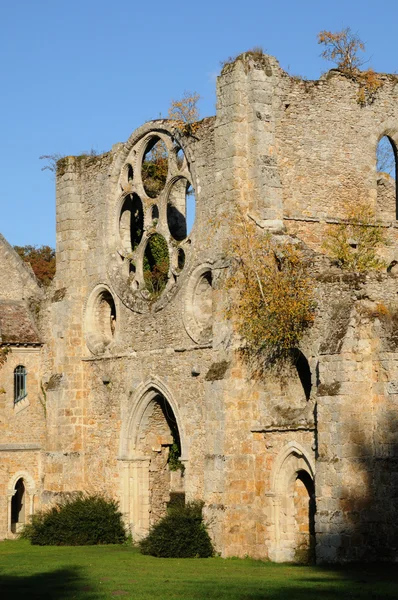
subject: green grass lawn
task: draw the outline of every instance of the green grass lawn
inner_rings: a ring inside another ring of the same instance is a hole
[[[45,600],[83,599],[90,600],[120,597],[137,600],[171,600],[175,599],[192,600],[202,599],[233,600],[289,600],[370,599],[398,599],[398,570],[396,566],[364,566],[333,568],[281,565],[246,559],[158,559],[142,555],[134,548],[127,546],[49,547],[30,546],[27,541],[6,541],[0,543],[0,600],[36,599]]]

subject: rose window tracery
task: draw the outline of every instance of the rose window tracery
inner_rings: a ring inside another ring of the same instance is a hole
[[[181,147],[167,131],[148,132],[131,149],[120,172],[119,185],[120,195],[117,202],[116,235],[116,251],[112,253],[109,269],[109,274],[115,290],[126,305],[139,312],[150,310],[154,305],[157,311],[166,303],[174,291],[179,278],[184,271],[190,252],[190,242],[189,234],[193,224],[195,204],[195,195],[193,183],[187,159]]]

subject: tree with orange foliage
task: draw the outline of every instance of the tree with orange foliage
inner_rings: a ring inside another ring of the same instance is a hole
[[[347,72],[354,72],[360,68],[365,62],[357,55],[359,51],[365,52],[365,45],[360,39],[357,34],[353,33],[349,26],[342,30],[334,33],[330,31],[321,31],[318,35],[318,43],[326,46],[321,55],[323,59],[336,63],[338,69]]]
[[[14,246],[14,249],[24,262],[26,262],[30,264],[34,273],[41,285],[46,286],[50,284],[55,275],[56,265],[55,250],[49,246],[45,245],[39,246],[28,245],[24,246]]]
[[[318,43],[323,45],[325,48],[321,54],[321,57],[336,64],[337,68],[343,73],[353,78],[359,85],[357,100],[358,104],[362,106],[372,103],[375,99],[377,90],[383,85],[380,76],[371,68],[361,72],[360,67],[366,62],[360,58],[359,52],[365,52],[365,45],[359,37],[348,26],[342,30],[334,33],[330,31],[321,31],[318,35]]]
[[[197,104],[201,96],[196,92],[186,91],[180,100],[172,100],[170,106],[168,113],[168,118],[176,122],[177,127],[184,135],[193,135],[196,131],[198,127],[199,115],[199,110]]]

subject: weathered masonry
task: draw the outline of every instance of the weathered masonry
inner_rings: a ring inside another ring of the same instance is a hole
[[[57,178],[57,275],[46,295],[3,237],[0,242],[0,535],[13,538],[33,512],[63,494],[77,490],[98,491],[118,498],[127,523],[136,539],[144,535],[175,497],[203,500],[215,547],[224,556],[268,557],[274,561],[300,560],[315,552],[318,561],[397,560],[398,452],[398,334],[396,319],[380,320],[378,305],[396,306],[398,287],[394,265],[397,259],[396,178],[376,172],[376,147],[384,135],[396,153],[398,141],[398,89],[396,77],[385,75],[373,103],[358,105],[356,83],[335,70],[313,82],[297,81],[281,70],[275,58],[247,53],[225,67],[218,81],[217,116],[204,119],[194,136],[183,135],[172,121],[160,120],[144,124],[127,140],[99,157],[68,157],[59,162]],[[298,351],[299,361],[283,378],[270,373],[260,381],[251,380],[226,314],[225,254],[237,205],[265,231],[300,240],[311,258],[317,306],[315,322]],[[392,243],[383,251],[389,272],[363,276],[341,272],[321,252],[326,227],[341,220],[347,203],[370,202],[388,232]],[[153,173],[153,160],[163,168]]]

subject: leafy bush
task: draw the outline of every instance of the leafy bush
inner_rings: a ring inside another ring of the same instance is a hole
[[[382,246],[388,245],[389,241],[384,230],[376,220],[374,211],[368,202],[358,202],[346,207],[345,222],[337,225],[329,225],[323,245],[324,249],[340,268],[353,271],[364,272],[371,270],[383,270],[386,266],[385,262],[378,256],[377,250]]]
[[[231,262],[231,267],[226,279],[226,288],[229,293],[229,305],[225,315],[231,319],[235,330],[243,339],[243,356],[252,368],[254,375],[261,375],[262,369],[278,360],[289,357],[292,349],[298,347],[301,339],[307,329],[313,322],[315,304],[313,294],[313,283],[310,278],[307,266],[297,246],[263,232],[255,223],[247,218],[237,208],[236,218],[232,225],[232,236],[225,251]]]
[[[156,557],[169,558],[191,558],[195,557],[206,558],[213,555],[213,549],[212,544],[202,517],[203,502],[196,501],[191,503],[183,504],[178,503],[168,508],[168,514],[153,527],[147,537],[140,542],[140,549],[143,554],[148,554]]]
[[[161,294],[167,285],[169,266],[170,263],[167,243],[163,236],[155,233],[149,240],[145,251],[143,263],[144,277],[147,288],[151,295],[152,299],[157,299]]]
[[[126,542],[126,532],[122,520],[122,515],[118,510],[118,503],[114,500],[97,495],[87,496],[81,493],[77,496],[61,501],[48,510],[39,512],[33,515],[31,523],[25,526],[21,536],[29,540],[34,545],[66,545],[71,546],[105,544],[116,544]]]

